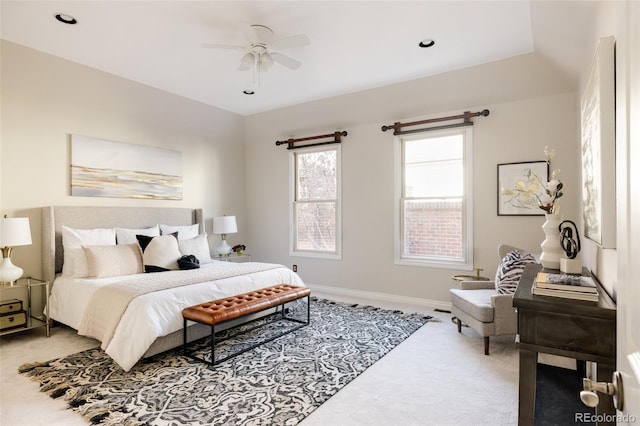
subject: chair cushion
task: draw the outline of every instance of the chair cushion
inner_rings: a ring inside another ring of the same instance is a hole
[[[494,321],[494,310],[491,303],[491,297],[496,294],[496,289],[490,289],[465,290],[457,289],[451,289],[450,292],[451,303],[459,309],[481,322],[486,323],[490,323]]]
[[[513,250],[506,254],[498,266],[495,278],[495,285],[496,289],[499,294],[514,294],[521,276],[527,264],[535,263],[535,259],[530,253],[524,254],[518,250]]]

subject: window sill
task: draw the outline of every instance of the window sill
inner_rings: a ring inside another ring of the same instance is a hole
[[[406,259],[396,259],[394,263],[401,266],[412,266],[417,267],[436,268],[447,269],[464,270],[473,271],[473,265],[468,264],[464,262],[458,262],[450,261],[452,262],[440,261],[428,260]]]
[[[314,258],[318,259],[337,260],[342,260],[341,254],[334,253],[328,254],[330,253],[308,252],[294,252],[296,251],[288,253],[291,257],[295,257]]]

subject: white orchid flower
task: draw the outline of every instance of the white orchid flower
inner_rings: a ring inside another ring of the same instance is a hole
[[[555,153],[555,149],[549,148],[549,147],[545,145],[544,149],[544,153],[548,160],[550,160],[554,158],[556,151]]]
[[[560,187],[561,183],[558,179],[554,179],[550,181],[549,182],[547,186],[547,191],[551,192],[550,193],[555,195],[558,191],[559,187]]]

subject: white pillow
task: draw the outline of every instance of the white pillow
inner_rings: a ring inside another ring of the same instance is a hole
[[[181,240],[193,238],[199,235],[199,224],[187,225],[182,225],[176,226],[160,224],[159,227],[160,227],[161,235],[174,234],[172,233],[178,232],[178,239]]]
[[[207,233],[201,234],[193,238],[180,240],[178,242],[180,251],[182,255],[194,255],[198,259],[201,264],[208,263],[212,262],[209,244],[208,246]]]
[[[87,260],[88,270],[88,276],[92,278],[98,278],[129,275],[136,274],[144,272],[140,246],[137,242],[130,244],[123,244],[104,246],[84,246],[82,247]]]
[[[156,236],[160,235],[159,225],[155,225],[148,228],[132,229],[134,228],[115,228],[116,238],[117,244],[127,244],[138,243],[135,235]]]
[[[153,237],[140,235],[137,237],[143,252],[142,256],[145,272],[159,272],[169,270],[178,270],[179,268],[177,261],[182,256],[179,249],[177,238],[175,234]]]
[[[115,245],[116,241],[114,229],[76,229],[62,226],[62,241],[63,245],[64,261],[62,274],[78,278],[83,278],[88,276],[88,268],[85,254],[82,248],[83,245]]]

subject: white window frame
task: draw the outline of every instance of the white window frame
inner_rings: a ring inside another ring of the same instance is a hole
[[[289,255],[295,257],[304,257],[337,260],[342,260],[342,197],[341,184],[342,180],[341,173],[341,148],[340,143],[328,146],[300,148],[291,151],[289,157],[289,183],[290,193],[289,210],[290,214],[289,227]],[[296,178],[297,173],[296,154],[299,153],[322,152],[325,151],[336,151],[336,220],[335,250],[330,252],[324,251],[301,250],[297,248],[296,244],[297,240],[297,230],[296,187],[297,183]]]
[[[395,179],[394,237],[394,263],[400,265],[467,270],[473,270],[473,171],[472,138],[473,134],[471,126],[467,127],[441,130],[433,130],[405,135],[396,136],[394,143]],[[408,257],[402,257],[404,230],[404,220],[402,207],[403,199],[404,171],[403,142],[434,137],[439,137],[462,134],[464,138],[463,147],[463,158],[464,188],[462,212],[462,228],[463,259],[459,261],[443,259]]]

